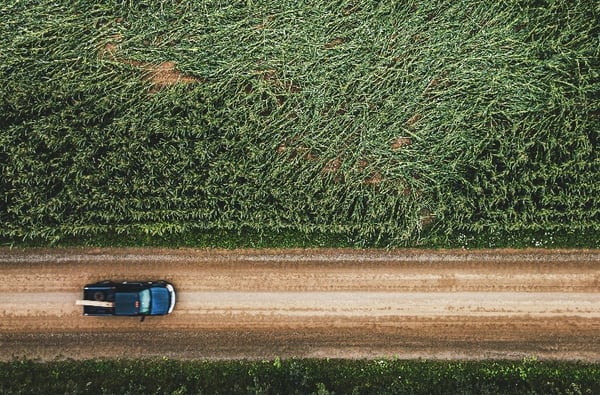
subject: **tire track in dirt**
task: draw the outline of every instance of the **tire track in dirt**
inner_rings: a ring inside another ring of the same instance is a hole
[[[78,249],[41,249],[19,250],[0,249],[0,346],[8,350],[3,359],[25,356],[45,359],[62,358],[165,356],[183,358],[228,358],[311,357],[361,357],[390,356],[430,358],[513,358],[532,354],[544,358],[600,360],[600,254],[594,251],[554,250],[421,251],[417,250],[380,251],[364,250],[244,250]],[[84,284],[105,279],[122,280],[170,280],[175,286],[179,295],[175,313],[166,317],[151,317],[143,323],[128,317],[82,317],[81,308],[74,305]]]

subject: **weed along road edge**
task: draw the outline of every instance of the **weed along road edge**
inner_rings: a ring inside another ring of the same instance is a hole
[[[341,249],[287,250],[101,249],[0,249],[0,343],[3,360],[26,357],[44,360],[113,357],[155,357],[217,359],[293,357],[371,358],[376,357],[463,359],[507,358],[516,359],[531,356],[546,359],[600,361],[600,252],[593,250],[517,250],[447,251],[405,250],[385,251]],[[129,317],[85,317],[75,301],[81,298],[83,284],[104,280],[166,280],[175,284],[178,300],[174,311],[170,316],[149,317],[143,322]]]

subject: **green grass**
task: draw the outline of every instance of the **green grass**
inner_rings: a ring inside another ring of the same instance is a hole
[[[12,1],[0,4],[0,239],[6,244],[112,243],[115,238],[136,244],[245,246],[346,245],[375,246],[566,246],[600,247],[600,159],[597,148],[600,126],[600,7],[596,1],[316,1],[309,4],[289,0],[223,2]],[[157,80],[156,66],[170,61],[188,82],[166,85]]]
[[[163,359],[138,361],[116,360],[62,361],[43,363],[22,360],[0,363],[0,391],[4,394],[31,394],[50,393],[73,394],[321,394],[550,394],[594,394],[600,392],[600,367],[596,364],[556,362],[540,362],[533,359],[526,359],[520,362],[504,361],[469,362],[377,360],[292,360],[218,362],[190,361],[185,362]]]

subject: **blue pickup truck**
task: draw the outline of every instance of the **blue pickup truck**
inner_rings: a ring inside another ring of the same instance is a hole
[[[165,281],[147,282],[122,282],[104,281],[84,286],[83,293],[83,300],[78,300],[77,304],[83,306],[83,314],[90,316],[139,316],[143,321],[146,316],[166,315],[173,311],[176,300],[175,291],[173,285]]]

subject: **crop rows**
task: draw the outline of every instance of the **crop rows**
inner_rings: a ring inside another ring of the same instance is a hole
[[[192,394],[204,393],[253,394],[442,394],[450,393],[471,394],[592,394],[599,392],[600,366],[592,363],[537,361],[534,357],[516,361],[417,361],[390,359],[364,360],[340,360],[280,359],[257,361],[180,361],[163,358],[139,360],[102,360],[37,362],[25,360],[0,362],[0,392],[7,394],[28,394],[51,393],[76,394]]]
[[[309,5],[291,0],[275,1],[122,2],[104,1],[11,1],[0,6],[0,237],[5,240],[40,239],[50,241],[108,233],[159,236],[211,231],[288,232],[340,234],[360,244],[413,245],[435,239],[453,239],[479,232],[569,232],[595,234],[600,231],[600,160],[597,148],[600,123],[600,7],[596,1],[317,1]]]

